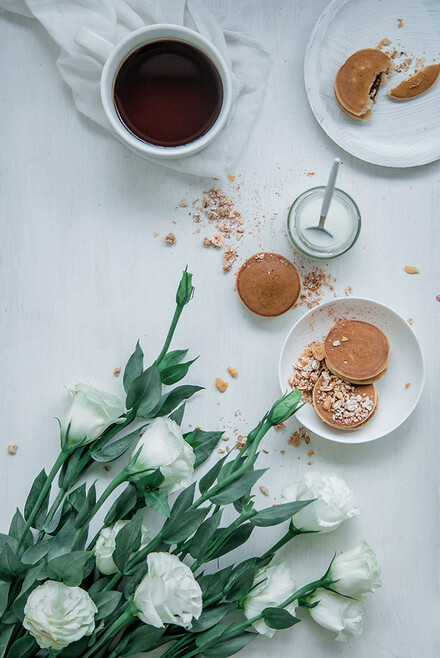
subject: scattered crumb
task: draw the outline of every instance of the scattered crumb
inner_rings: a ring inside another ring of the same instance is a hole
[[[186,202],[186,198],[184,198],[179,202],[179,206],[181,207],[185,207],[184,208],[188,207],[188,203]]]
[[[310,457],[314,455],[315,454],[313,450],[309,450],[311,451],[308,451],[307,456]]]
[[[263,449],[263,453],[265,454],[269,454],[269,451],[267,449]]]
[[[113,375],[116,377],[120,375],[121,369],[120,367],[115,367],[113,371]]]
[[[296,306],[305,305],[309,308],[312,308],[318,305],[321,301],[324,293],[323,288],[324,286],[328,286],[330,290],[334,289],[332,276],[322,268],[315,268],[310,271],[303,272],[307,266],[302,266],[301,263],[296,262],[297,267],[301,270],[302,284],[302,289],[303,291]]]
[[[231,377],[236,378],[238,375],[238,370],[232,367],[233,366],[228,366],[227,370]]]
[[[235,447],[239,450],[241,450],[246,444],[247,440],[247,436],[239,435],[237,438],[237,439]]]
[[[227,177],[229,180],[229,181],[233,182],[235,179],[235,175],[229,174],[228,173]]]
[[[219,448],[218,451],[220,454],[225,454],[225,450],[221,448]]]
[[[336,346],[340,346],[340,340],[336,340],[331,344],[336,347]]]
[[[310,172],[306,172],[306,175],[309,177],[311,177],[315,175],[315,172],[309,171]]]
[[[237,252],[234,248],[229,245],[227,245],[224,250],[222,259],[223,267],[223,271],[230,271],[233,265],[237,258]]]
[[[262,494],[266,496],[270,495],[269,494],[269,490],[266,486],[262,485],[259,488]]]
[[[407,389],[411,387],[411,382],[407,382],[405,385],[406,390]]]
[[[341,339],[341,342],[347,342],[348,340],[349,339],[345,336],[344,335]]]
[[[353,291],[351,286],[349,286],[345,288],[345,292],[344,290],[346,296],[350,296],[351,295]]]
[[[153,235],[154,238],[158,237],[159,233],[158,232],[154,232]]]
[[[104,465],[103,468],[104,471],[109,472],[111,470],[110,466],[106,465]]]
[[[313,462],[312,461],[308,461],[307,464],[307,465],[311,465],[309,466],[313,465]]]
[[[215,381],[216,386],[220,393],[221,392],[222,393],[226,391],[228,387],[229,384],[219,377],[217,377]]]
[[[407,318],[407,323],[410,325],[414,324],[413,323],[413,319],[411,318]]]
[[[274,428],[278,430],[283,429],[285,429],[285,423],[280,423],[274,426]]]
[[[405,267],[405,271],[410,274],[418,274],[419,272],[418,268],[414,266],[406,265]]]
[[[440,301],[440,294],[436,295],[436,299],[439,303]]]
[[[377,44],[376,48],[380,50],[381,50],[383,46],[387,46],[391,44],[391,42],[388,38],[384,38]]]
[[[9,444],[7,449],[9,454],[11,455],[15,455],[18,449],[18,445],[16,444]]]
[[[207,246],[213,246],[216,248],[220,248],[223,246],[224,240],[224,236],[219,233],[215,233],[211,238],[205,237],[203,240],[204,245]]]
[[[284,455],[285,454],[285,450],[281,450],[280,453],[280,454]]]
[[[176,243],[176,237],[174,233],[170,232],[165,236],[165,240],[166,244],[171,245],[175,243]]]
[[[402,19],[400,18],[397,19],[398,23],[398,28],[402,28],[404,24]]]
[[[325,352],[323,343],[318,342],[308,345],[305,349],[294,365],[294,373],[288,380],[292,389],[297,389],[303,392],[303,398],[311,402],[311,396],[313,389],[321,374],[324,368],[324,362]]]
[[[310,444],[310,436],[307,429],[304,427],[300,427],[297,431],[292,434],[287,443],[295,447],[299,447],[302,441],[303,442],[308,445]]]
[[[228,436],[224,436],[223,435],[222,440],[226,442],[229,441],[229,437]]]

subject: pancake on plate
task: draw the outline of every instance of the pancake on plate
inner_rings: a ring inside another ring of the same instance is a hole
[[[372,109],[378,90],[389,77],[395,67],[393,60],[380,50],[372,48],[357,51],[349,57],[339,70],[336,76],[334,88],[337,101],[343,110],[355,118],[360,119],[370,119]]]
[[[399,101],[406,101],[419,96],[429,90],[435,83],[440,75],[440,64],[435,64],[423,68],[418,72],[389,91],[388,96],[394,100]]]
[[[331,328],[325,339],[324,344],[326,362],[329,369],[343,379],[358,385],[372,383],[385,374],[389,361],[389,354],[390,348],[388,338],[379,328],[372,324],[362,321],[345,319],[340,321]]]
[[[249,258],[241,267],[237,275],[236,286],[240,299],[247,308],[258,315],[265,317],[275,317],[281,315],[293,307],[300,295],[302,286],[299,272],[291,262],[279,254],[268,252],[260,252]]]
[[[378,400],[378,393],[374,384],[361,386],[354,385],[344,381],[324,370],[315,385],[313,392],[313,405],[320,418],[326,423],[340,430],[353,430],[358,429],[370,421],[376,411]]]

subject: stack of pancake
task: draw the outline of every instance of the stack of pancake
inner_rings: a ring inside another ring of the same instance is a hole
[[[373,324],[357,320],[343,319],[332,327],[324,340],[325,367],[313,390],[313,402],[315,409],[324,422],[340,429],[351,430],[364,426],[373,416],[377,408],[378,394],[375,384],[387,371],[389,360],[389,342],[385,334]]]

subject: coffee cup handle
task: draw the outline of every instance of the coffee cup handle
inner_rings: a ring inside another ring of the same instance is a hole
[[[80,46],[99,61],[104,64],[108,58],[115,45],[110,42],[91,30],[85,26],[82,26],[75,35],[74,40]]]

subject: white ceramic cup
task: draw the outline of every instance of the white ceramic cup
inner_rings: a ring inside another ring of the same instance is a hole
[[[115,45],[86,27],[81,27],[75,36],[75,42],[104,64],[100,87],[103,107],[116,137],[133,151],[142,156],[160,159],[180,158],[191,155],[201,150],[214,140],[224,126],[230,110],[232,98],[232,85],[230,71],[218,50],[205,38],[197,32],[187,28],[170,24],[156,24],[134,31]],[[114,82],[121,66],[128,56],[142,46],[163,39],[180,41],[198,48],[211,60],[219,74],[223,89],[223,102],[218,116],[212,127],[202,136],[194,141],[184,145],[167,147],[146,143],[131,133],[119,119],[114,102]]]

